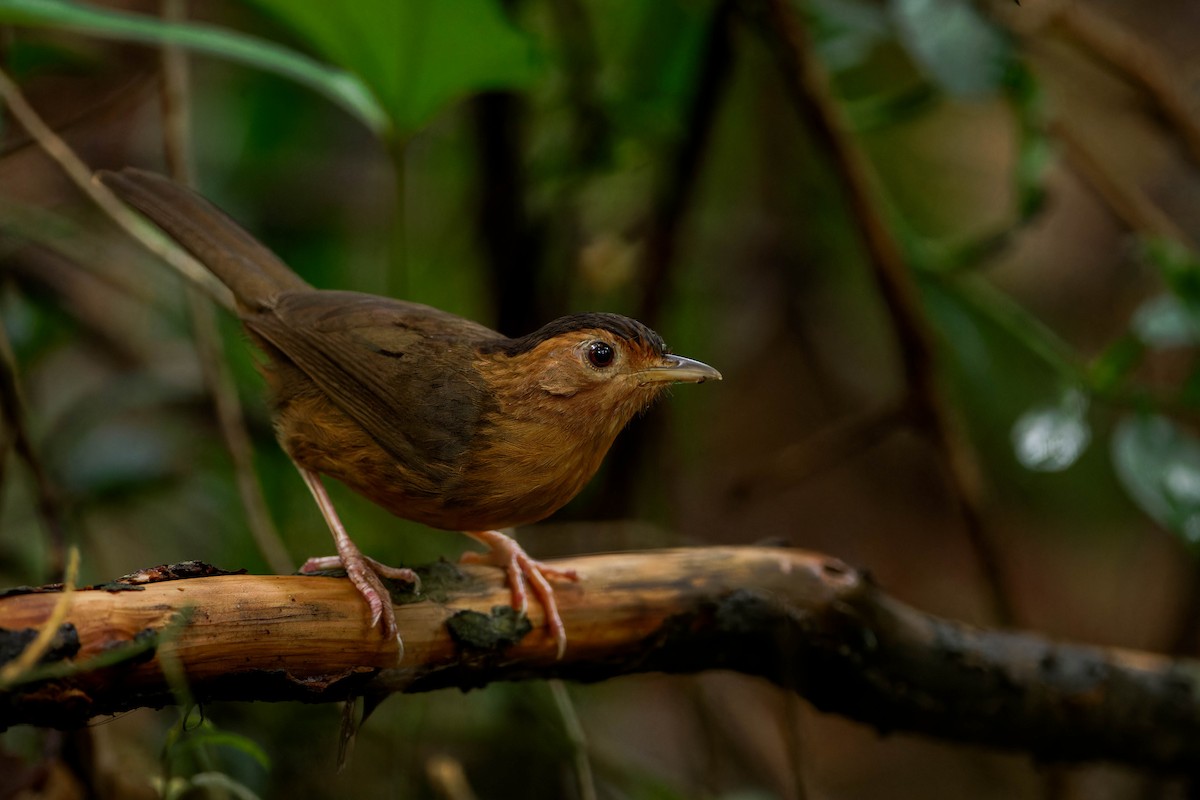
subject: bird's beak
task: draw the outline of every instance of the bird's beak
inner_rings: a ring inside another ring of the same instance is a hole
[[[667,383],[700,383],[710,380],[722,380],[720,372],[710,366],[699,361],[671,354],[663,355],[659,364],[645,368],[637,373],[642,384]]]

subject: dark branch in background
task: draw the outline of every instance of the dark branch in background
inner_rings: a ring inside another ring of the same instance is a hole
[[[566,311],[579,272],[569,265],[578,258],[584,245],[580,209],[582,193],[589,179],[611,167],[614,147],[614,125],[601,99],[599,86],[601,63],[593,25],[586,6],[579,0],[549,0],[549,19],[559,46],[565,86],[561,100],[570,113],[566,147],[569,159],[559,175],[553,199],[545,213],[545,221],[547,258],[565,266],[543,282],[543,296],[550,309]]]
[[[672,275],[680,226],[693,198],[716,117],[732,67],[732,0],[719,0],[710,17],[688,112],[682,128],[682,137],[663,177],[643,237],[643,256],[641,262],[641,295],[636,316],[651,327],[659,327],[664,305],[672,287]],[[635,424],[616,441],[609,454],[590,517],[595,518],[626,517],[637,495],[635,490],[640,474],[636,467],[644,462],[644,455],[653,449],[653,438],[664,426]]]
[[[741,4],[775,56],[794,105],[844,187],[852,219],[858,229],[899,350],[906,390],[913,397],[916,426],[930,437],[941,462],[962,515],[966,532],[979,562],[996,620],[1010,624],[1014,619],[1001,560],[986,530],[980,507],[980,478],[974,457],[941,393],[936,368],[936,356],[916,287],[900,249],[875,201],[869,165],[850,135],[842,113],[830,91],[827,75],[812,53],[802,21],[788,0],[745,0]]]
[[[0,263],[0,269],[11,281],[14,290],[27,293],[35,297],[41,294],[48,295],[47,301],[79,325],[89,346],[120,370],[133,370],[153,359],[155,344],[142,341],[131,331],[130,315],[120,313],[136,302],[119,287],[105,281],[105,277],[92,271],[69,254],[51,249],[40,243],[32,243],[6,256]]]
[[[253,465],[253,448],[232,374],[225,356],[213,304],[196,286],[184,285],[195,347],[203,381],[223,443],[231,461],[236,485],[253,539],[267,566],[274,572],[286,573],[292,570],[294,564],[275,528]],[[183,49],[167,45],[163,48],[160,94],[163,117],[163,146],[169,173],[179,182],[191,187],[194,183],[191,153],[190,120],[190,96],[188,88],[188,61]],[[186,19],[186,0],[162,0],[163,18],[178,22]]]
[[[1025,41],[1034,41],[1050,32],[1059,31],[1142,90],[1182,142],[1193,163],[1200,164],[1200,116],[1191,93],[1152,44],[1083,4],[1056,2],[1031,27],[1022,16],[997,8],[995,17]],[[1100,156],[1072,122],[1061,117],[1050,124],[1050,132],[1061,143],[1068,165],[1083,179],[1120,222],[1138,235],[1166,238],[1195,253],[1197,242],[1136,184],[1114,172],[1110,161]],[[1173,637],[1172,653],[1196,652],[1200,612],[1200,566],[1193,569],[1185,603]],[[1154,406],[1178,415],[1182,411],[1164,400]]]
[[[1117,219],[1130,230],[1140,235],[1165,238],[1195,253],[1197,249],[1191,237],[1161,209],[1134,183],[1114,173],[1109,162],[1095,152],[1075,127],[1065,120],[1056,120],[1049,129],[1062,145],[1068,164],[1089,186]],[[1195,653],[1200,642],[1200,566],[1190,554],[1184,554],[1192,566],[1182,608],[1177,620],[1169,651],[1173,653]]]
[[[1197,109],[1193,93],[1178,80],[1179,72],[1171,68],[1156,49],[1126,29],[1093,10],[1087,3],[1059,3],[1050,17],[1050,22],[1139,87],[1154,103],[1166,121],[1178,132],[1193,163],[1200,166],[1200,113]]]
[[[722,668],[765,678],[806,698],[817,707],[892,732],[914,732],[954,741],[1022,751],[1046,763],[1109,760],[1165,772],[1187,772],[1200,762],[1200,663],[1129,651],[1054,642],[1032,634],[979,630],[917,611],[888,596],[862,573],[826,556],[802,551],[758,548],[702,548],[579,557],[555,564],[579,570],[583,581],[560,592],[560,610],[572,640],[561,662],[537,615],[528,621],[507,609],[508,593],[500,570],[436,565],[424,569],[426,595],[397,597],[397,617],[407,648],[399,665],[395,644],[372,634],[361,599],[346,580],[317,577],[224,575],[77,591],[47,660],[0,693],[0,727],[21,724],[77,726],[96,715],[176,702],[157,659],[171,658],[188,678],[188,691],[197,700],[298,700],[326,703],[358,694],[477,687],[493,681],[554,677],[591,682],[639,672],[687,673]],[[0,650],[10,659],[49,616],[59,594],[46,591],[0,597]]]
[[[910,421],[912,413],[909,402],[886,403],[862,413],[847,416],[821,428],[802,441],[787,445],[762,461],[759,465],[738,476],[729,489],[730,499],[734,502],[742,502],[756,495],[799,484],[877,445],[890,434],[900,429]]]
[[[1184,231],[1135,184],[1125,177],[1115,174],[1109,161],[1094,151],[1075,126],[1064,119],[1057,119],[1050,124],[1050,133],[1062,144],[1068,165],[1081,177],[1115,217],[1125,226],[1138,234],[1169,239],[1191,250],[1196,248]]]
[[[54,577],[61,576],[65,564],[66,542],[66,529],[61,494],[51,479],[32,441],[21,391],[17,365],[6,328],[0,319],[0,460],[7,460],[9,445],[26,467],[34,486],[36,511],[46,531],[48,543],[48,573]],[[7,488],[1,482],[0,490]],[[5,474],[0,469],[0,478]]]
[[[735,4],[730,0],[719,0],[710,16],[690,106],[682,129],[683,133],[658,192],[644,236],[644,253],[641,266],[642,293],[636,317],[654,328],[660,322],[664,305],[673,288],[672,276],[680,227],[694,195],[720,103],[730,75],[732,62],[732,20]]]
[[[603,162],[609,158],[612,142],[612,127],[598,96],[597,81],[601,58],[598,52],[592,25],[586,8],[580,0],[550,0],[548,8],[557,39],[561,44],[561,59],[567,86],[565,96],[572,109],[571,144],[576,167],[582,170]]]
[[[544,254],[541,235],[527,214],[527,191],[522,140],[525,100],[514,91],[489,91],[481,94],[471,102],[479,172],[478,184],[479,200],[477,223],[482,242],[483,255],[488,265],[496,311],[496,328],[505,335],[518,336],[534,330],[546,321],[547,314],[541,299]]]

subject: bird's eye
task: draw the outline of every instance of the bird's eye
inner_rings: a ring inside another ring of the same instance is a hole
[[[595,368],[605,368],[611,365],[615,357],[615,351],[611,344],[601,341],[594,341],[588,347],[588,360]]]

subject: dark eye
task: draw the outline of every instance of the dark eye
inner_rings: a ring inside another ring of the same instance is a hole
[[[615,349],[609,344],[602,341],[594,341],[588,347],[588,360],[594,367],[601,368],[605,368],[611,365],[615,357]]]

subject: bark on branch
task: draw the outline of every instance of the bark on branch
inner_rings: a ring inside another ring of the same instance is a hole
[[[760,548],[707,548],[589,556],[555,562],[581,572],[581,583],[559,586],[559,604],[571,641],[561,662],[534,606],[527,618],[504,611],[509,597],[499,569],[438,564],[425,568],[422,594],[395,594],[405,654],[368,627],[365,606],[346,580],[324,577],[221,575],[77,591],[42,669],[70,672],[18,683],[0,691],[0,728],[16,724],[75,726],[96,715],[177,702],[181,690],[198,699],[334,701],[356,694],[476,687],[497,680],[556,677],[590,682],[647,670],[679,673],[721,668],[763,677],[803,696],[819,709],[848,716],[884,731],[912,731],[952,740],[1020,750],[1049,761],[1114,760],[1165,771],[1191,771],[1200,761],[1200,664],[1139,652],[1059,643],[1031,634],[981,630],[916,611],[883,593],[865,574],[829,557],[804,551]],[[11,594],[0,599],[0,661],[10,659],[51,615],[58,592]]]

